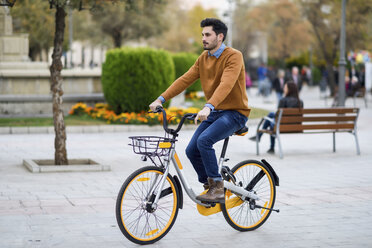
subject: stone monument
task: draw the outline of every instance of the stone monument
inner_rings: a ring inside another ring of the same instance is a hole
[[[0,7],[0,62],[25,61],[29,61],[28,54],[29,47],[28,46],[28,34],[20,34],[14,35],[13,32],[12,19],[10,15],[8,7]]]
[[[13,34],[12,18],[8,8],[0,6],[0,117],[7,116],[52,116],[52,100],[50,92],[50,74],[48,62],[38,62],[30,61],[28,54],[29,47],[28,34]],[[102,74],[100,70],[62,70],[64,97],[63,112],[68,113],[72,106],[78,102],[94,103],[99,102],[104,102],[100,78]]]

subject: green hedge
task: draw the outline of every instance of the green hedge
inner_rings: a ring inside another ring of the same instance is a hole
[[[322,78],[322,74],[321,70],[317,67],[313,67],[312,72],[312,80],[314,85],[318,85]]]
[[[190,67],[194,64],[198,57],[198,55],[193,53],[174,53],[176,54],[172,54],[173,61],[175,66],[176,78],[178,78],[188,71]],[[202,90],[200,81],[199,78],[196,82],[187,89],[186,88],[186,93],[188,93]]]
[[[168,88],[175,78],[174,64],[171,55],[167,52],[163,50],[158,50],[147,48],[123,48],[110,50],[106,54],[106,60],[102,67],[102,85],[105,98],[108,103],[116,113],[129,112],[139,112],[148,110],[148,105],[160,95],[164,91]]]

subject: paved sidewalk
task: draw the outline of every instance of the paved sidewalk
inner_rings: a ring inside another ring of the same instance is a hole
[[[275,207],[280,208],[280,214],[273,213],[263,226],[252,232],[237,232],[226,223],[221,213],[207,217],[199,215],[193,202],[186,198],[184,208],[179,213],[175,224],[170,232],[161,240],[150,247],[305,247],[372,247],[372,133],[371,129],[372,117],[372,109],[366,109],[362,103],[358,101],[361,111],[358,123],[358,132],[361,150],[361,156],[356,155],[354,137],[349,134],[336,134],[336,153],[332,153],[332,134],[298,135],[286,135],[282,140],[285,159],[263,153],[260,157],[255,155],[255,143],[247,139],[254,134],[254,125],[250,129],[249,134],[245,137],[232,137],[228,151],[230,168],[240,160],[265,158],[272,164],[280,178],[280,185],[277,189],[277,199]],[[126,239],[120,232],[115,219],[115,205],[116,197],[121,185],[131,172],[147,163],[141,162],[139,156],[133,154],[128,144],[128,136],[141,134],[162,135],[161,131],[142,131],[90,133],[69,133],[67,137],[68,158],[90,158],[102,163],[111,165],[113,171],[105,172],[32,174],[23,167],[22,160],[29,158],[49,159],[54,157],[54,135],[45,133],[41,134],[0,134],[0,248],[38,247],[138,247]],[[190,183],[197,192],[202,190],[196,180],[196,176],[183,152],[193,131],[185,130],[181,132],[177,149]],[[318,90],[305,88],[301,95],[305,103],[305,107],[324,107],[325,102],[320,100]],[[252,90],[249,100],[252,106],[275,110],[276,106],[273,95],[267,102],[257,98]],[[269,137],[263,137],[261,144],[261,151],[265,151],[269,146]],[[216,150],[220,152],[221,144],[216,144]],[[348,100],[347,106],[351,106],[353,100]]]

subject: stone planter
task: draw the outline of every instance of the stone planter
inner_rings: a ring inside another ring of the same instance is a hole
[[[105,171],[110,171],[112,168],[108,165],[102,165],[90,159],[69,159],[69,165],[55,165],[53,160],[30,159],[23,160],[23,165],[33,173],[56,172],[82,172]]]

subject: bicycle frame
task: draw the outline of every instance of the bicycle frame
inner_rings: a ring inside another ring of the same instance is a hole
[[[159,199],[163,188],[164,183],[169,173],[169,163],[172,162],[180,179],[181,183],[187,194],[191,200],[198,204],[206,207],[210,207],[212,205],[207,203],[207,204],[200,201],[196,199],[196,195],[187,180],[183,172],[183,167],[179,158],[175,150],[175,144],[171,149],[169,157],[164,160],[165,164],[165,169],[164,174],[161,180],[155,199],[152,204],[156,205]],[[224,179],[224,187],[239,196],[243,199],[249,198],[255,200],[259,200],[259,197],[255,194],[241,187],[237,186],[233,183]],[[182,119],[176,130],[168,129],[166,118],[166,114],[163,108],[157,108],[157,112],[163,112],[163,126],[166,133],[173,135],[174,140],[178,136],[178,132],[179,132],[186,118],[191,117],[193,114],[186,114]],[[218,165],[219,169],[219,173],[221,173],[225,159],[225,155],[227,148],[229,137],[227,137],[224,142],[223,147],[219,161]]]
[[[153,203],[156,205],[160,197],[163,187],[165,180],[169,173],[169,163],[172,162],[183,187],[189,197],[193,201],[198,204],[209,208],[211,204],[204,203],[196,199],[196,195],[194,191],[188,182],[183,172],[183,167],[181,162],[175,149],[176,148],[172,148],[169,156],[170,160],[168,158],[166,161],[164,174],[160,182],[160,186],[156,195],[156,197]],[[259,197],[255,194],[244,189],[244,188],[237,186],[233,183],[225,180],[224,183],[224,187],[234,193],[241,196],[242,199],[248,198],[256,200],[259,200]],[[222,168],[225,161],[224,156],[227,146],[227,142],[228,138],[226,138],[219,162],[218,166],[219,168],[219,172],[221,173]]]

